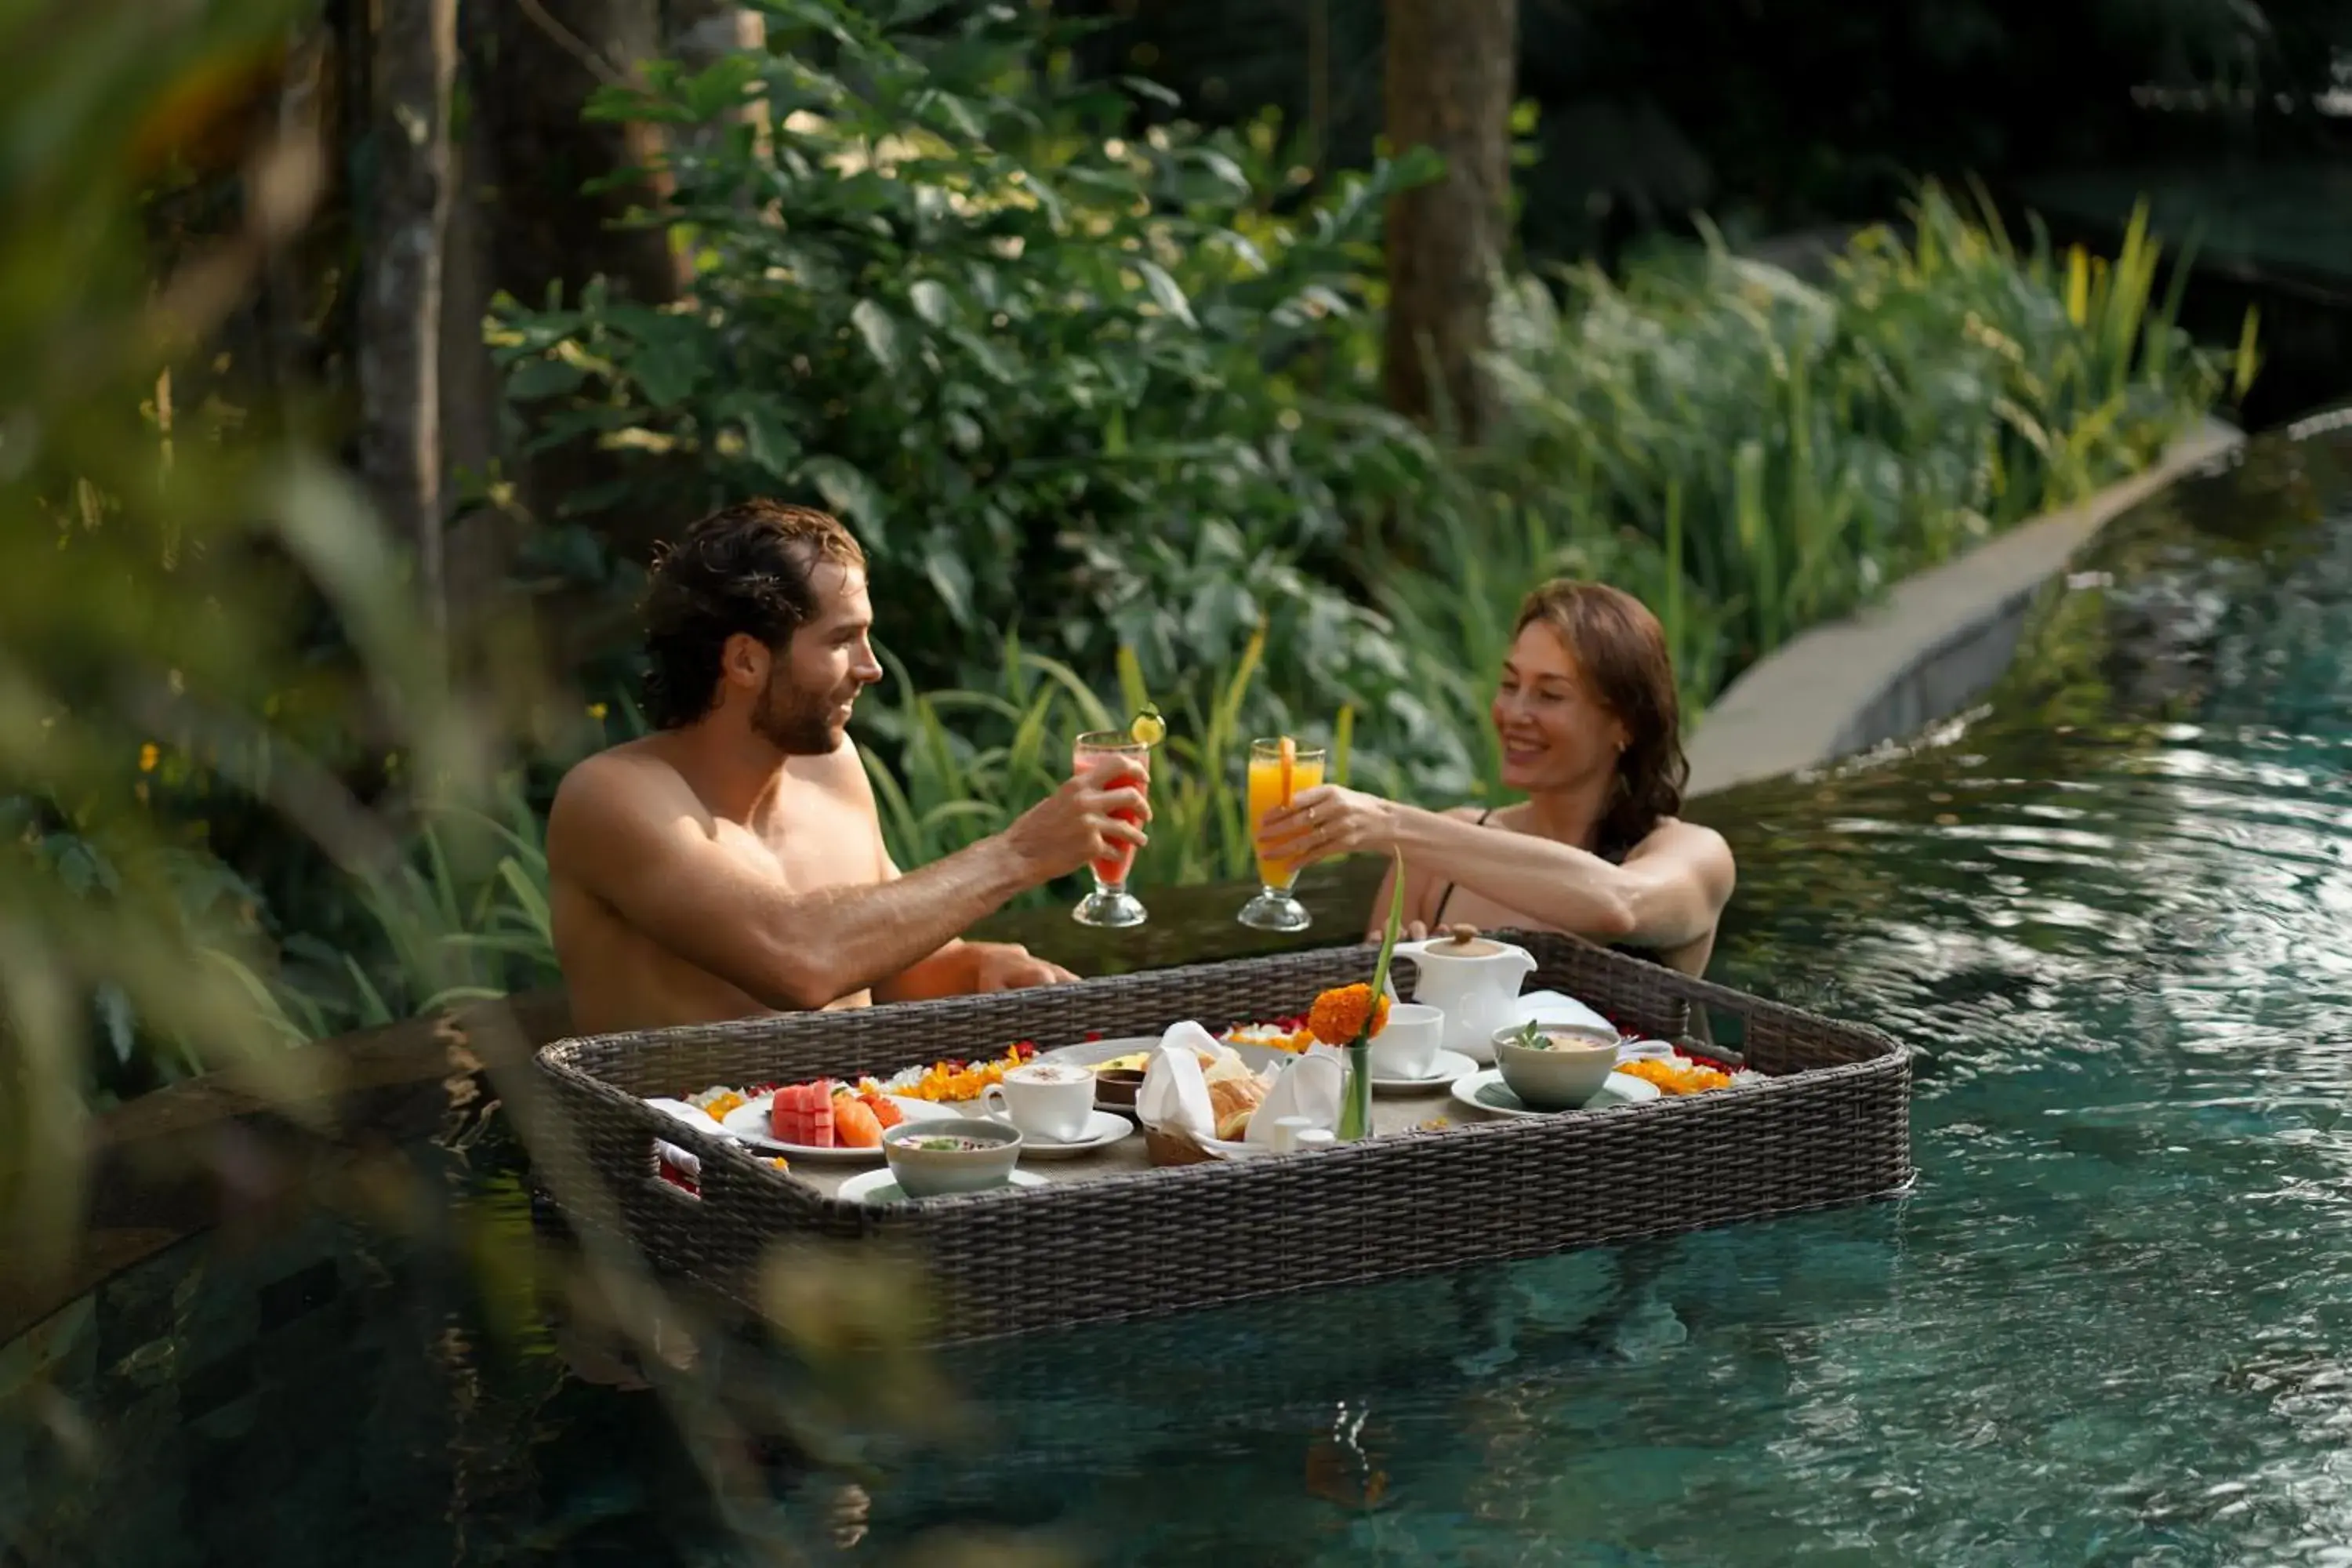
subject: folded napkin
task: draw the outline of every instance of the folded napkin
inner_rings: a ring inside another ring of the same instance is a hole
[[[1219,1143],[1214,1135],[1216,1119],[1200,1056],[1234,1058],[1233,1050],[1218,1042],[1197,1022],[1184,1021],[1170,1027],[1153,1051],[1136,1100],[1138,1120],[1161,1131],[1185,1134],[1205,1146]],[[1314,1127],[1337,1130],[1345,1075],[1343,1056],[1334,1047],[1317,1044],[1305,1054],[1282,1063],[1264,1100],[1252,1114],[1242,1142],[1255,1148],[1271,1144],[1275,1121],[1286,1116],[1304,1116]]]
[[[1216,1053],[1220,1046],[1198,1022],[1187,1020],[1170,1026],[1153,1050],[1135,1101],[1139,1121],[1161,1131],[1186,1134],[1204,1144],[1213,1142],[1215,1119],[1198,1052]]]
[[[669,1098],[649,1097],[645,1103],[703,1131],[732,1136],[723,1125],[702,1110],[688,1102]]]
[[[1293,1061],[1284,1064],[1262,1104],[1252,1116],[1243,1140],[1253,1146],[1271,1144],[1276,1122],[1284,1117],[1305,1117],[1313,1127],[1336,1131],[1339,1124],[1346,1070],[1342,1055],[1337,1048],[1318,1043]]]
[[[720,1124],[697,1107],[675,1099],[650,1097],[646,1102],[673,1118],[707,1132],[715,1132],[726,1137],[733,1137]],[[700,1170],[699,1156],[679,1146],[657,1138],[656,1147],[658,1159],[685,1176],[689,1181],[698,1181]]]

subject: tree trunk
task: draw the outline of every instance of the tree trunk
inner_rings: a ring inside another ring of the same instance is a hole
[[[456,0],[377,0],[373,40],[373,149],[375,158],[359,330],[362,468],[388,524],[415,550],[420,595],[429,617],[438,623],[444,607],[439,354],[444,244],[450,202],[450,111],[456,60]]]
[[[667,181],[625,182],[592,195],[583,189],[588,182],[655,163],[663,153],[659,128],[646,123],[590,122],[583,117],[585,103],[596,88],[636,80],[640,66],[660,48],[656,0],[479,0],[469,5],[468,71],[488,167],[474,196],[491,212],[489,281],[530,304],[544,303],[548,283],[560,280],[569,302],[593,277],[605,276],[640,303],[657,304],[675,298],[679,277],[666,229],[621,227],[632,210],[658,205]]]
[[[477,262],[484,299],[501,289],[530,306],[545,305],[553,284],[571,306],[592,279],[603,277],[618,295],[649,305],[677,299],[682,270],[666,226],[630,226],[632,214],[658,210],[667,198],[667,174],[616,180],[625,171],[656,166],[665,152],[661,128],[649,122],[589,121],[583,114],[597,88],[641,80],[641,68],[661,47],[657,0],[466,0],[467,67],[478,168],[469,174],[466,200],[478,205],[482,251]],[[597,490],[625,471],[626,454],[603,452],[583,437],[546,451],[502,454],[521,512],[552,521],[583,493]],[[467,526],[468,569],[489,574],[520,539],[519,523],[485,514]],[[635,512],[608,508],[567,518],[598,529],[626,559],[644,559]],[[504,592],[497,580],[486,580],[485,594],[497,600]],[[613,181],[593,195],[583,188],[591,181]]]
[[[748,51],[764,51],[767,35],[765,18],[761,13],[726,0],[668,0],[667,10],[668,26],[667,53],[690,73],[701,73],[729,56]],[[714,126],[669,128],[678,153],[707,159],[715,153],[733,123],[750,127],[755,147],[763,157],[767,150],[765,99],[754,97]],[[752,209],[749,192],[739,195],[736,206],[747,214]],[[681,274],[680,291],[691,290],[692,278]]]
[[[766,40],[766,24],[761,13],[727,0],[669,0],[667,9],[670,52],[690,71],[701,72],[728,54],[745,49],[761,49]]]
[[[1421,145],[1433,148],[1447,161],[1443,178],[1394,197],[1386,213],[1384,238],[1389,291],[1383,378],[1391,407],[1421,422],[1447,424],[1465,442],[1476,442],[1486,420],[1487,397],[1475,359],[1487,343],[1492,268],[1501,262],[1507,247],[1509,114],[1516,73],[1517,0],[1387,0],[1385,103],[1388,141],[1397,156]]]

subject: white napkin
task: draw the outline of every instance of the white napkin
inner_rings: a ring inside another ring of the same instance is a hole
[[[1252,1145],[1271,1144],[1276,1122],[1284,1117],[1305,1117],[1314,1127],[1337,1131],[1346,1072],[1340,1051],[1319,1042],[1296,1059],[1284,1065],[1259,1109],[1253,1114],[1243,1139]]]
[[[646,1103],[700,1131],[731,1136],[721,1123],[698,1108],[679,1100],[649,1096]]]
[[[681,1100],[659,1097],[649,1097],[646,1102],[673,1118],[707,1132],[716,1132],[724,1137],[732,1137],[720,1124],[699,1109]],[[690,1180],[698,1180],[700,1168],[699,1156],[677,1145],[657,1139],[656,1142],[657,1156]]]
[[[1138,1119],[1145,1124],[1163,1131],[1186,1133],[1203,1144],[1214,1139],[1214,1114],[1197,1052],[1216,1053],[1218,1044],[1198,1022],[1187,1020],[1170,1026],[1153,1051],[1136,1100]]]

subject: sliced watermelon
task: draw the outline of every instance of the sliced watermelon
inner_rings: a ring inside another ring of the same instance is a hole
[[[781,1135],[786,1142],[805,1145],[812,1127],[809,1090],[806,1085],[791,1085],[779,1091],[779,1103],[786,1106]]]
[[[829,1079],[812,1083],[788,1086],[777,1089],[771,1110],[771,1131],[780,1142],[804,1147],[832,1147],[835,1143],[832,1092],[834,1087]]]
[[[808,1136],[803,1142],[808,1147],[833,1147],[836,1142],[834,1106],[835,1083],[829,1079],[819,1079],[809,1086],[809,1117]]]

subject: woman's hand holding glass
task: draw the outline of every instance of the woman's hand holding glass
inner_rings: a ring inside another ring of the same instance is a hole
[[[1342,786],[1325,784],[1297,793],[1287,807],[1276,807],[1264,816],[1259,825],[1257,851],[1266,860],[1311,864],[1347,854],[1387,851],[1392,847],[1397,807],[1385,799]]]

